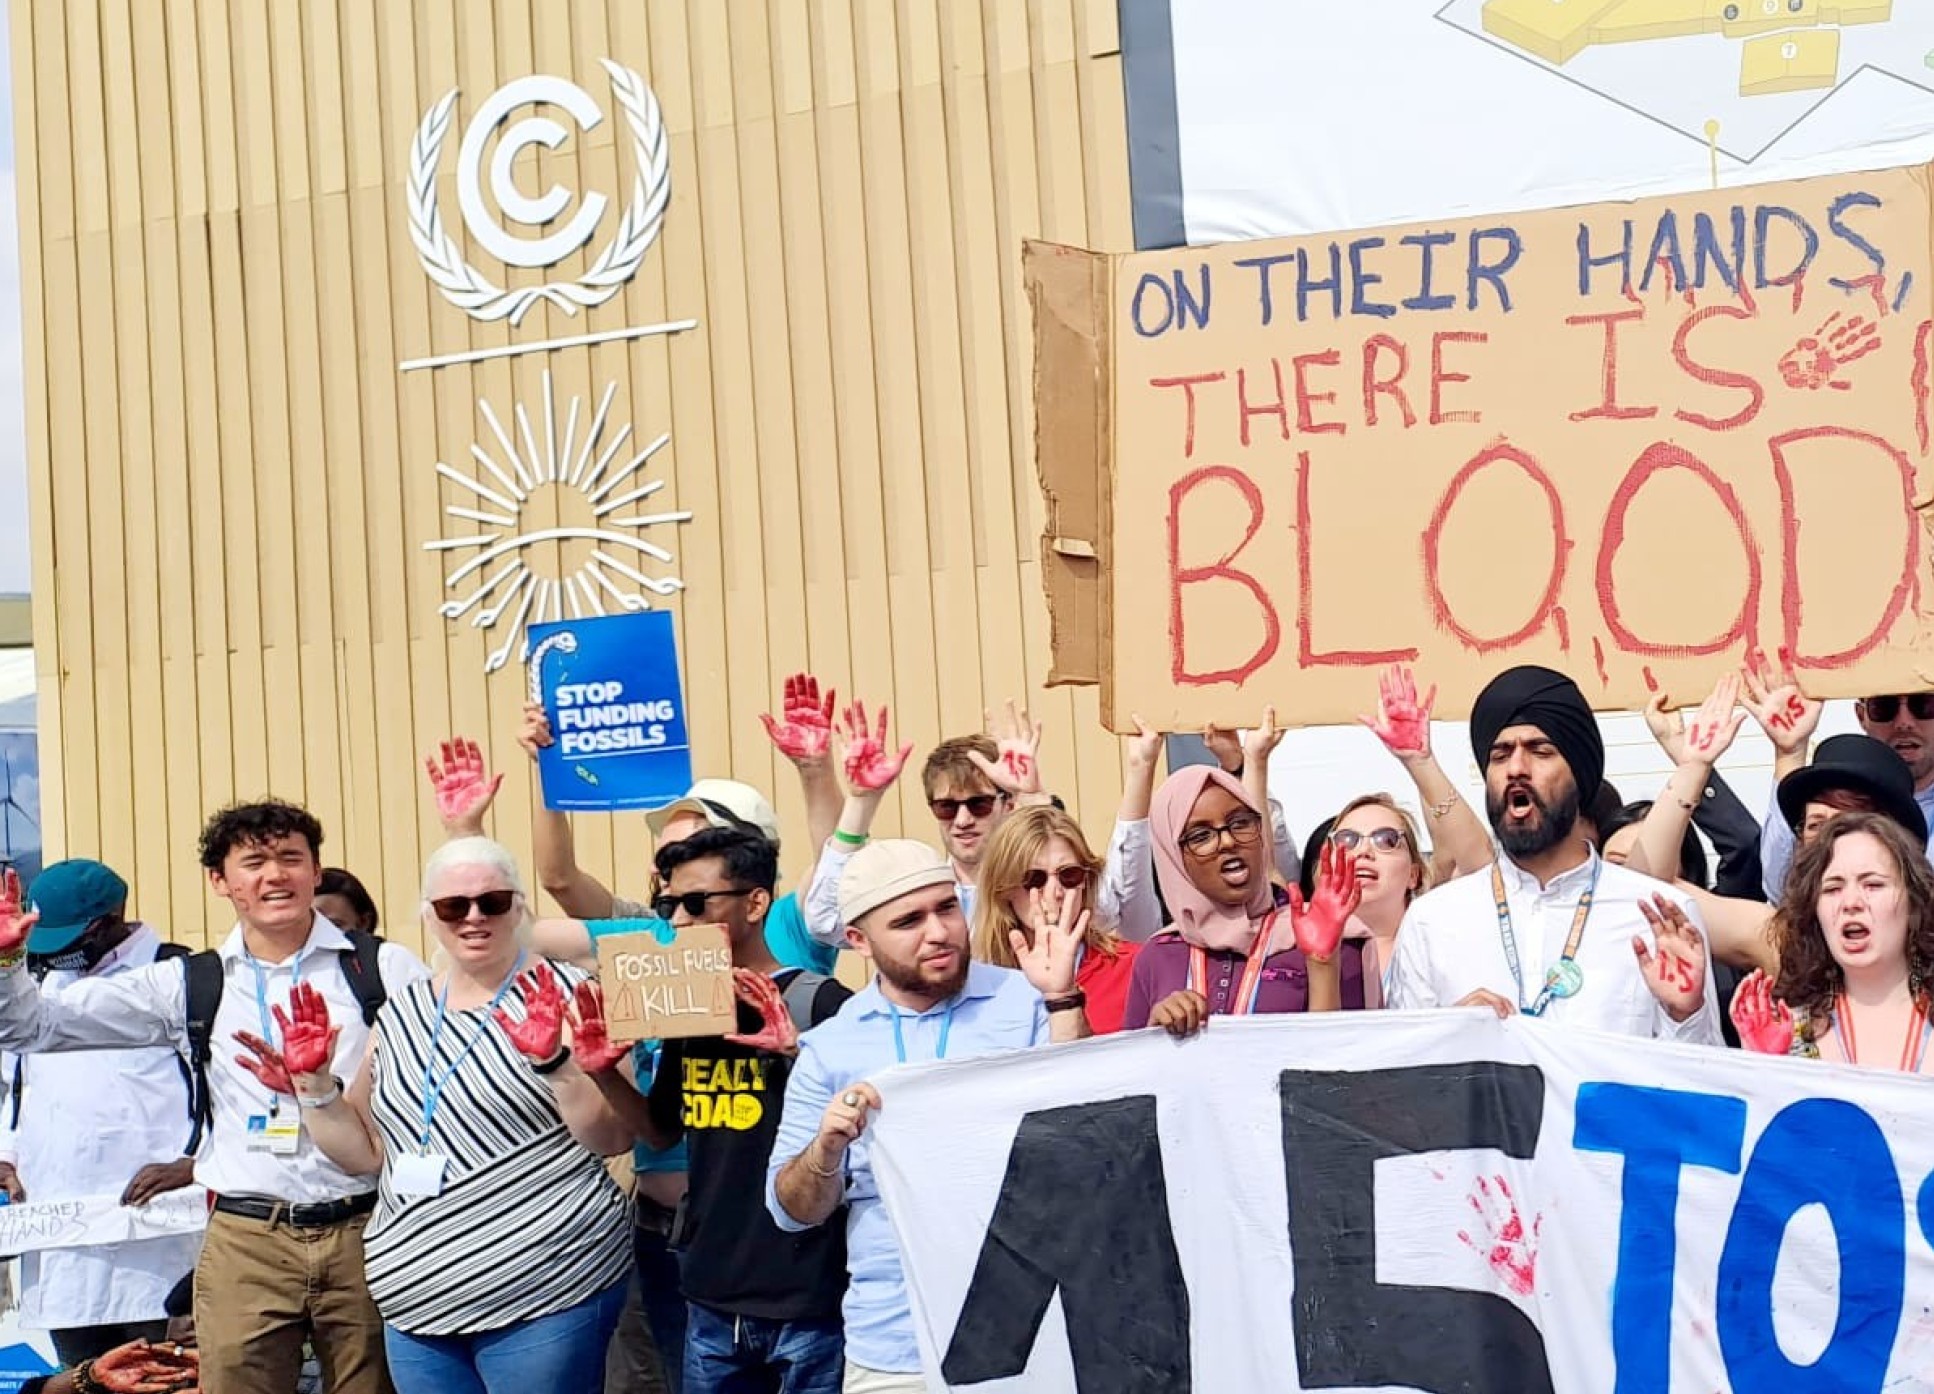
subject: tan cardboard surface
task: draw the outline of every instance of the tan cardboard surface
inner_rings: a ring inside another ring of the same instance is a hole
[[[1039,463],[1051,519],[1044,557],[1060,681],[1098,670],[1105,720],[1122,730],[1134,711],[1170,731],[1254,719],[1266,701],[1292,724],[1347,720],[1373,706],[1376,668],[1406,660],[1440,688],[1438,716],[1459,717],[1492,674],[1521,661],[1567,670],[1600,708],[1637,708],[1656,685],[1689,700],[1751,649],[1791,653],[1808,691],[1839,697],[1934,687],[1925,605],[1930,549],[1917,506],[1929,441],[1930,211],[1927,170],[1916,168],[1509,217],[1116,257],[1035,246],[1027,259],[1037,316]],[[1067,302],[1082,263],[1099,302],[1090,316]],[[1095,552],[1088,571],[1062,562],[1072,537]]]
[[[611,1039],[621,1041],[718,1036],[738,1029],[729,940],[723,926],[705,925],[680,928],[669,945],[650,932],[608,935],[597,941],[599,971]]]

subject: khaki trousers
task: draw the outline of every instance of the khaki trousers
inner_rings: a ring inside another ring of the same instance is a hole
[[[295,1228],[282,1221],[264,1221],[211,1211],[194,1284],[195,1319],[204,1394],[289,1394],[296,1386],[305,1337],[312,1340],[330,1394],[394,1394],[384,1355],[383,1324],[366,1286],[362,1237],[367,1215],[327,1227]]]

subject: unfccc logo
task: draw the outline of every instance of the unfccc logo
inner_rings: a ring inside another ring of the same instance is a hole
[[[568,314],[609,301],[636,272],[662,226],[670,194],[668,139],[658,101],[639,73],[605,59],[614,102],[630,132],[635,167],[631,195],[614,234],[583,274],[571,280],[516,287],[500,286],[468,262],[456,241],[446,233],[436,195],[437,173],[459,94],[455,88],[428,110],[412,142],[407,192],[410,234],[426,272],[448,300],[483,322],[507,319],[514,326],[540,301],[550,301]],[[499,219],[533,230],[560,218],[572,203],[572,193],[557,184],[533,197],[519,188],[512,170],[517,157],[534,147],[556,151],[572,132],[549,115],[530,114],[505,128],[490,151],[491,136],[521,108],[542,106],[564,113],[584,132],[596,128],[604,117],[595,99],[577,84],[556,76],[534,75],[512,81],[490,95],[475,112],[458,145],[456,173],[459,205],[465,228],[477,245],[506,266],[527,269],[552,267],[593,241],[610,201],[595,191],[580,198],[575,214],[548,235],[519,235]]]

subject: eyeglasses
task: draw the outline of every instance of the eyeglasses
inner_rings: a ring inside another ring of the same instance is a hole
[[[931,800],[929,806],[934,816],[941,822],[952,822],[964,806],[975,819],[989,817],[1002,796],[997,794],[982,794],[965,799],[939,798]]]
[[[734,898],[748,896],[751,892],[751,888],[733,890],[688,892],[681,895],[665,894],[657,896],[652,902],[652,909],[659,918],[670,921],[678,909],[682,908],[688,916],[698,920],[707,914],[709,900],[713,898]]]
[[[1260,817],[1253,812],[1243,811],[1233,815],[1222,825],[1200,825],[1193,827],[1179,839],[1179,846],[1188,854],[1199,859],[1206,859],[1216,854],[1222,835],[1226,833],[1232,843],[1238,846],[1253,845],[1261,836],[1262,825]]]
[[[1402,831],[1394,827],[1384,826],[1365,833],[1349,829],[1339,829],[1332,832],[1329,840],[1338,847],[1346,851],[1354,851],[1366,842],[1373,848],[1382,852],[1394,852],[1406,846],[1406,839]]]
[[[1031,891],[1044,890],[1051,876],[1065,890],[1075,890],[1084,887],[1091,878],[1091,873],[1087,867],[1073,864],[1060,867],[1051,873],[1041,868],[1031,868],[1023,875],[1021,883],[1022,889]]]
[[[497,889],[470,896],[459,895],[433,898],[428,902],[438,919],[447,924],[456,924],[466,919],[473,904],[485,918],[493,918],[507,913],[516,902],[517,892],[507,889]]]
[[[1923,692],[1905,695],[1887,695],[1864,698],[1863,705],[1867,719],[1878,724],[1890,723],[1897,718],[1904,702],[1914,720],[1934,720],[1934,693]]]

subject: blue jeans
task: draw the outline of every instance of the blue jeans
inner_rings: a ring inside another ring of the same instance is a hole
[[[840,1394],[844,1368],[843,1325],[838,1321],[780,1321],[750,1317],[737,1317],[694,1303],[689,1304],[683,1394]]]
[[[537,1391],[601,1391],[607,1348],[625,1299],[627,1284],[622,1281],[570,1308],[496,1330],[448,1336],[418,1336],[384,1325],[385,1349],[392,1379],[400,1394],[533,1394]]]

